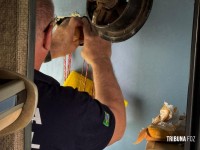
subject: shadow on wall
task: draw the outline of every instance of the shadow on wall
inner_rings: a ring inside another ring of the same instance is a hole
[[[144,106],[143,101],[139,96],[133,95],[129,97],[130,99],[129,98],[129,103],[127,108],[129,112],[128,116],[127,117],[135,118],[133,119],[138,122],[136,123],[138,124],[142,124],[144,123],[145,113],[144,108],[145,110],[145,104]],[[132,109],[129,109],[130,108]]]

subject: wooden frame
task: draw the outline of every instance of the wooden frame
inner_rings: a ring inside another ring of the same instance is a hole
[[[190,72],[190,76],[188,92],[187,112],[186,113],[187,118],[186,121],[186,135],[189,136],[195,136],[195,142],[186,142],[185,145],[185,150],[199,150],[200,148],[200,137],[199,139],[200,133],[200,106],[198,102],[199,100],[200,102],[200,31],[199,27],[200,21],[200,0],[195,0],[194,16],[193,25],[192,45],[191,50],[191,57]]]
[[[35,13],[36,5],[36,1],[34,0],[29,0],[29,23],[28,43],[28,47],[27,70],[27,78],[33,81],[34,77],[34,65],[35,47],[35,30],[36,32],[35,25],[36,17]],[[24,130],[24,135],[25,139],[24,140],[24,150],[31,150],[32,136],[32,127],[31,122]]]

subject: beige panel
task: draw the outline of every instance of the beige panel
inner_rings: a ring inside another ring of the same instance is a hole
[[[0,0],[0,11],[1,9],[0,20],[1,24],[0,25],[0,33],[1,31],[0,40],[0,68],[6,68],[10,70],[15,71],[21,74],[26,75],[27,73],[27,64],[28,34],[28,6],[29,0]],[[0,150],[23,150],[24,148],[24,130],[22,130],[18,132],[17,133],[6,136],[7,137],[0,138]]]

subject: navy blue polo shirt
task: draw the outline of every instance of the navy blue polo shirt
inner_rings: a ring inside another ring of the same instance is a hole
[[[115,121],[114,116],[110,109],[105,105],[104,105],[97,100],[93,99],[90,95],[85,92],[80,92],[70,87],[62,87],[55,79],[40,72],[35,70],[35,74],[34,81],[38,88],[39,96],[38,104],[37,113],[34,118],[39,117],[39,118],[33,120],[32,131],[33,135],[32,142],[32,150],[38,149],[43,150],[101,150],[105,148],[108,144],[111,139],[114,132],[115,125]]]

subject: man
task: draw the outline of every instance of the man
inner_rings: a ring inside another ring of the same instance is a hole
[[[72,17],[68,23],[62,23],[52,35],[52,28],[51,21],[53,17],[53,5],[51,0],[37,0],[37,12],[35,56],[35,76],[34,81],[38,88],[39,94],[39,101],[36,113],[39,118],[34,119],[33,126],[33,146],[35,149],[50,150],[101,150],[117,141],[121,139],[124,133],[126,125],[126,119],[125,110],[122,93],[114,75],[110,58],[111,56],[111,43],[100,38],[94,33],[87,19],[73,18]],[[75,31],[78,27],[82,27],[84,36],[84,45],[80,55],[92,66],[95,89],[95,99],[94,99],[84,92],[78,92],[77,90],[70,87],[61,87],[56,80],[39,72],[40,67],[50,49],[51,49],[51,54],[56,57],[61,56],[74,51],[77,47],[78,43],[73,41]]]

